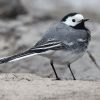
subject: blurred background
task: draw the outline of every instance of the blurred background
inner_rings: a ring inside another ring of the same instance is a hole
[[[91,19],[90,21],[86,23],[86,25],[91,31],[92,36],[92,40],[90,44],[88,50],[92,53],[100,67],[100,52],[99,54],[100,48],[100,10],[99,12],[100,6],[100,0],[0,0],[0,58],[22,52],[23,51],[30,48],[40,39],[43,34],[51,25],[57,21],[60,21],[62,17],[71,12],[76,12],[81,13],[87,18]],[[10,72],[17,73],[33,73],[37,75],[39,75],[43,77],[55,77],[51,67],[48,59],[39,56],[35,56],[33,57],[14,62],[0,65],[0,73],[12,73]],[[97,69],[86,53],[83,57],[71,65],[72,71],[73,69],[74,74],[78,80],[100,80],[100,70]],[[55,65],[59,77],[66,79],[72,79],[72,77],[69,70],[67,66],[63,66]]]

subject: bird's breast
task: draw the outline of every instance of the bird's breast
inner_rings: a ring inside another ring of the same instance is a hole
[[[41,56],[43,56],[49,58],[49,59],[54,61],[55,63],[63,65],[74,62],[75,61],[78,59],[82,56],[83,56],[84,52],[77,53],[73,51],[57,50],[57,51],[52,50],[52,52],[50,49],[50,51],[42,53]]]

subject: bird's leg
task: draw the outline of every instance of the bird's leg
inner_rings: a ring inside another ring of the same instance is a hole
[[[53,64],[53,61],[51,59],[50,63],[55,74],[56,78],[56,80],[60,80],[60,79],[57,74],[57,73]]]
[[[69,68],[74,80],[76,80],[76,79],[71,69],[70,64],[68,64],[68,68]]]

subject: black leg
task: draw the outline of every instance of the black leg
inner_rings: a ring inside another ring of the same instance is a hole
[[[76,80],[76,79],[71,69],[70,64],[68,64],[68,68],[69,68],[74,80]]]
[[[57,74],[53,64],[53,61],[51,59],[50,63],[55,74],[56,78],[56,80],[60,80],[60,79]]]

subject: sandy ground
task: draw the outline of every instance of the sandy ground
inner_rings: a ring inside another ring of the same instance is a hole
[[[39,78],[41,77],[31,74],[0,74],[0,100],[100,100],[100,82],[90,81],[64,81],[66,80],[61,81],[57,81],[53,79],[43,78]]]

